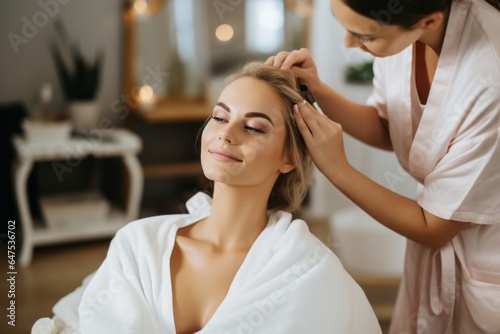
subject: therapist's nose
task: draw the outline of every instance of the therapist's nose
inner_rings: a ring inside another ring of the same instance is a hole
[[[347,33],[344,35],[343,43],[345,47],[349,48],[353,48],[361,46],[361,43],[360,43],[358,38],[353,35],[349,32],[345,32]]]

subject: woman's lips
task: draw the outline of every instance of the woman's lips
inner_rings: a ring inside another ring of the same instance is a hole
[[[243,161],[230,152],[226,150],[222,149],[210,149],[209,152],[216,160],[227,162],[241,162]]]

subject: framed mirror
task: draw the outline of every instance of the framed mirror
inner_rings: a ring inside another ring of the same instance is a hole
[[[174,110],[168,111],[173,118],[175,114],[198,113],[206,117],[205,106],[211,104],[218,97],[223,79],[230,73],[250,60],[264,60],[282,50],[291,50],[309,46],[308,40],[312,0],[127,0],[124,10],[125,32],[125,93],[134,106],[152,119],[159,113],[166,114],[165,108],[175,106]]]

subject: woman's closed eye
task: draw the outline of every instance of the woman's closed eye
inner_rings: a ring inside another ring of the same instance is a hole
[[[257,128],[246,125],[245,128],[247,130],[250,132],[255,133],[260,133],[264,134],[265,132],[265,131],[259,128]]]
[[[211,118],[217,123],[222,123],[227,121],[223,118],[212,115]]]
[[[259,134],[263,134],[267,132],[266,131],[259,127],[254,126],[246,124],[245,126],[244,124],[244,129],[251,133]],[[229,123],[227,122],[229,121],[222,117],[218,117],[217,115],[212,115],[211,118],[212,119],[217,123],[221,124],[224,123]]]

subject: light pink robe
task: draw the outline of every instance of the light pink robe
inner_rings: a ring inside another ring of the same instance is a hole
[[[404,273],[391,326],[390,333],[500,333],[500,78],[500,13],[483,0],[455,0],[452,7],[442,51],[426,106],[421,111],[413,80],[413,46],[395,56],[375,60],[374,92],[367,102],[378,110],[380,116],[388,120],[392,144],[401,164],[418,182],[417,201],[423,209],[441,218],[473,223],[470,228],[463,231],[441,249],[430,249],[408,240]]]

